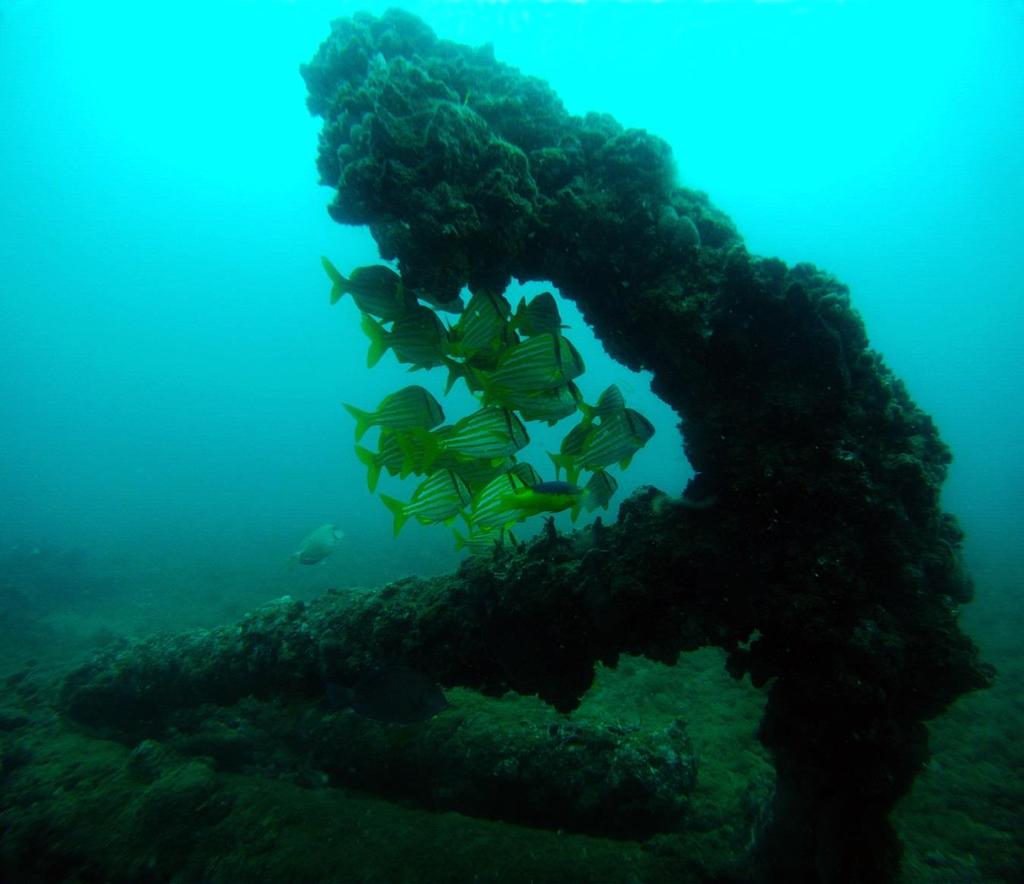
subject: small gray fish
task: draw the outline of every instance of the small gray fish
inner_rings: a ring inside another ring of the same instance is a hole
[[[301,564],[310,565],[317,564],[331,554],[337,545],[344,536],[343,532],[332,524],[325,524],[311,533],[300,543],[299,547],[291,558]]]

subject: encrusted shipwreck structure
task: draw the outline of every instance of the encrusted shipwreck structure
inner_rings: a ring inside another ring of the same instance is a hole
[[[393,12],[338,21],[312,61],[303,68],[311,111],[324,119],[318,162],[323,181],[337,189],[329,212],[339,223],[369,225],[385,259],[398,259],[405,283],[445,301],[466,285],[500,290],[511,280],[550,280],[581,309],[610,353],[628,367],[653,371],[655,391],[680,414],[684,449],[697,475],[681,499],[648,489],[624,502],[617,524],[560,536],[552,533],[445,578],[402,581],[377,594],[281,609],[274,624],[182,637],[174,655],[155,643],[98,660],[67,678],[63,703],[70,716],[125,731],[151,732],[182,710],[255,696],[314,696],[380,658],[417,668],[446,685],[537,694],[559,710],[573,709],[591,682],[594,664],[628,652],[670,662],[682,651],[710,644],[727,650],[729,672],[770,688],[759,736],[773,757],[778,779],[750,858],[750,874],[780,881],[882,881],[896,874],[901,849],[887,816],[927,757],[926,722],[965,692],[986,686],[993,676],[957,623],[957,609],[972,597],[960,560],[961,531],[938,502],[950,455],[932,423],[872,349],[844,285],[815,267],[749,255],[732,223],[701,194],[676,185],[669,145],[604,115],[570,116],[548,85],[496,61],[489,48],[473,49],[440,40],[415,16]],[[632,784],[644,811],[614,824],[632,832],[654,827],[676,811],[653,784]],[[682,737],[663,737],[679,764],[662,772],[683,791],[691,781]]]

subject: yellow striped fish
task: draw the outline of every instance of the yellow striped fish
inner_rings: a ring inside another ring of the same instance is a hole
[[[393,476],[408,472],[405,468],[408,461],[408,457],[399,444],[399,437],[395,432],[381,433],[377,453],[358,445],[354,447],[358,459],[367,467],[367,482],[369,490],[372,494],[376,490],[381,470],[385,470]]]
[[[421,305],[416,305],[396,319],[390,332],[366,313],[362,313],[361,328],[370,341],[370,347],[367,357],[367,367],[373,367],[390,348],[400,363],[410,364],[415,368],[429,368],[443,364],[448,340],[446,331],[434,311]]]
[[[434,448],[429,455],[421,442],[417,442],[418,434],[400,430],[385,430],[380,435],[377,452],[373,452],[358,445],[354,447],[357,457],[368,469],[367,481],[369,490],[373,494],[378,483],[381,470],[385,470],[389,475],[404,478],[411,474],[422,475],[434,469],[454,467],[458,461],[455,455],[443,455]],[[452,429],[441,427],[433,432],[442,434]]]
[[[583,373],[584,365],[582,358],[574,346],[565,338],[559,335],[541,334],[510,347],[501,357],[494,372],[483,372],[467,367],[467,374],[485,395],[485,400],[501,403],[508,397],[518,397],[550,390],[566,384]]]
[[[404,503],[394,498],[382,494],[381,499],[392,513],[394,520],[394,534],[396,538],[409,517],[415,516],[421,523],[430,524],[450,520],[472,501],[470,493],[464,482],[452,470],[442,470],[429,476],[418,486],[409,503]]]
[[[511,327],[525,336],[530,337],[541,334],[549,334],[558,335],[563,327],[555,299],[551,292],[543,292],[529,301],[523,298],[518,305],[511,321]]]
[[[584,488],[584,495],[583,506],[589,511],[599,508],[607,509],[608,505],[618,488],[618,483],[611,475],[602,470],[594,472]]]
[[[504,296],[481,290],[473,295],[451,333],[452,346],[451,351],[453,355],[468,358],[482,351],[496,350],[510,343],[508,324],[511,308]]]
[[[444,419],[444,412],[439,402],[423,387],[413,384],[385,397],[374,412],[367,412],[345,403],[344,408],[356,419],[355,437],[357,442],[373,426],[396,430],[431,429],[439,425]]]
[[[595,420],[602,420],[608,418],[625,410],[626,406],[624,398],[618,387],[613,384],[604,390],[599,397],[597,402],[593,407],[580,401],[579,408],[588,422]]]
[[[382,264],[356,268],[348,278],[342,275],[327,258],[322,256],[321,262],[332,284],[330,303],[335,304],[346,294],[350,294],[360,311],[387,321],[394,321],[415,304],[415,300],[404,289],[399,274]]]
[[[436,444],[439,450],[458,454],[471,459],[489,459],[510,457],[529,443],[529,436],[521,420],[511,410],[489,405],[457,421],[443,438],[431,433],[431,443]]]
[[[500,459],[482,459],[457,462],[450,467],[466,484],[474,494],[483,488],[497,476],[507,471],[513,464],[513,458],[502,458]]]
[[[496,549],[502,547],[507,536],[510,543],[515,543],[515,539],[511,533],[501,528],[469,531],[465,536],[453,527],[456,549],[466,551],[468,555],[475,557],[490,557]]]
[[[519,489],[541,483],[542,479],[529,464],[523,463],[515,466],[491,481],[475,496],[471,513],[464,515],[472,530],[505,527],[519,520],[520,516],[510,512],[505,497],[515,494]]]
[[[568,481],[575,481],[581,470],[597,471],[618,462],[621,469],[626,469],[637,451],[641,449],[654,434],[655,429],[647,419],[633,409],[626,409],[588,427],[585,421],[567,435],[562,444],[559,455],[548,454],[556,468],[556,474],[562,469],[566,469]]]
[[[576,412],[583,398],[574,383],[572,381],[553,389],[524,395],[508,392],[504,393],[504,402],[518,411],[524,420],[543,421],[551,425]]]

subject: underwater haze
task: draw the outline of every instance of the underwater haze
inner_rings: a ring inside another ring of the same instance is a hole
[[[368,229],[335,224],[326,211],[333,190],[320,184],[315,163],[321,122],[308,109],[300,71],[329,33],[329,21],[399,7],[420,16],[442,39],[494,48],[495,57],[547,82],[572,114],[608,113],[671,144],[679,184],[706,193],[732,219],[751,253],[813,263],[847,284],[871,340],[918,405],[932,416],[954,456],[942,500],[964,529],[976,600],[964,610],[964,626],[1002,675],[984,704],[957,719],[936,739],[961,765],[969,742],[996,754],[985,788],[1019,778],[998,823],[981,816],[992,792],[978,792],[977,803],[958,809],[962,842],[933,813],[952,781],[935,783],[901,828],[921,880],[1011,880],[1024,872],[1020,777],[974,728],[1020,707],[1024,671],[1024,2],[83,2],[83,0],[0,0],[0,632],[4,673],[30,660],[71,659],[115,638],[223,624],[285,595],[305,599],[453,571],[465,557],[445,525],[394,522],[355,454],[354,422],[343,403],[369,410],[405,384],[424,384],[452,419],[476,407],[463,386],[444,397],[445,371],[409,372],[391,354],[367,368],[368,341],[348,296],[332,307],[321,255],[344,271],[382,261]],[[613,521],[618,507],[640,485],[679,495],[694,474],[683,453],[678,416],[650,390],[651,377],[614,363],[571,301],[559,300],[565,330],[587,363],[577,382],[588,403],[611,383],[656,427],[628,468],[609,471],[620,483],[604,521]],[[336,549],[315,565],[291,558],[307,535],[328,522],[341,530]],[[530,459],[546,480],[557,478],[545,451],[554,451],[567,427],[531,427]],[[1001,866],[967,859],[971,837],[1003,850]],[[379,490],[408,501],[417,483],[385,476]],[[512,304],[554,287],[533,281],[505,293]],[[521,540],[541,529],[540,515],[513,529]],[[747,696],[752,743],[760,701]]]
[[[80,547],[95,555],[267,567],[321,522],[334,522],[374,558],[359,564],[359,580],[378,582],[411,570],[448,568],[455,559],[446,531],[414,525],[393,544],[388,513],[368,493],[341,400],[367,408],[408,379],[390,357],[370,373],[352,304],[330,311],[319,254],[346,268],[379,260],[367,230],[333,224],[312,163],[319,123],[308,115],[298,67],[322,38],[329,19],[380,4],[280,3],[141,4],[22,2],[4,4],[0,28],[4,237],[0,524],[0,545]],[[979,568],[1013,557],[1021,531],[1024,476],[1016,453],[1023,437],[1020,330],[1024,327],[1020,242],[1024,181],[1020,6],[1005,3],[949,4],[939,16],[913,4],[529,4],[406,4],[449,40],[494,44],[498,57],[552,83],[573,113],[600,110],[666,138],[673,145],[681,183],[704,190],[735,219],[752,252],[814,262],[850,284],[871,336],[955,451],[945,504],[963,518]],[[643,377],[627,379],[629,402],[653,418],[660,432],[625,475],[620,497],[644,481],[678,492],[688,477],[669,410],[651,400]],[[587,395],[628,374],[608,361],[578,318],[566,320],[588,364]]]

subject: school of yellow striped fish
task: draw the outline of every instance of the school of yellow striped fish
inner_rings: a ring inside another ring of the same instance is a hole
[[[587,404],[575,382],[586,370],[579,352],[565,336],[554,296],[548,292],[520,301],[514,312],[503,295],[484,291],[474,293],[453,324],[442,321],[435,309],[425,305],[404,287],[400,274],[382,264],[358,268],[344,277],[325,256],[321,262],[331,281],[331,304],[348,294],[361,312],[361,327],[369,342],[367,365],[373,368],[388,351],[413,370],[436,368],[447,369],[446,394],[461,380],[481,405],[478,410],[448,425],[440,402],[422,386],[412,384],[385,397],[372,412],[344,404],[355,420],[356,456],[367,468],[368,488],[375,493],[382,470],[394,477],[422,477],[407,503],[381,493],[380,498],[393,515],[395,536],[411,517],[425,524],[443,523],[452,528],[458,546],[473,555],[487,555],[507,538],[513,525],[533,515],[570,510],[574,521],[582,510],[606,509],[618,485],[607,469],[615,464],[624,470],[655,432],[646,417],[627,406],[617,386],[609,386],[593,405]],[[555,468],[555,481],[547,481],[529,464],[515,457],[530,441],[524,421],[541,421],[551,425],[578,413],[581,419],[564,438],[557,453],[548,453]],[[371,428],[379,428],[376,452],[358,443]],[[459,516],[467,525],[464,534],[454,526]],[[590,474],[580,486],[582,473]]]

